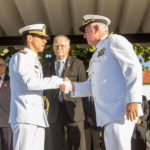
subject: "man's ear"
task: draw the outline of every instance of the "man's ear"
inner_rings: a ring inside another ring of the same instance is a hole
[[[70,44],[68,47],[68,48],[70,52],[71,47]]]
[[[31,42],[33,37],[31,37],[33,36],[29,34],[28,36],[27,34],[27,41],[30,42]]]
[[[95,33],[99,30],[99,26],[96,24],[94,27]]]

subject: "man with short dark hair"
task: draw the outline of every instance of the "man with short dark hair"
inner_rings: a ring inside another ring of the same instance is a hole
[[[13,144],[14,150],[43,150],[44,146],[45,128],[49,126],[48,124],[47,117],[44,110],[43,95],[43,90],[48,89],[55,89],[59,88],[59,85],[63,83],[63,79],[56,76],[48,77],[43,79],[42,67],[37,57],[38,53],[43,51],[49,37],[46,33],[46,28],[45,24],[32,24],[34,25],[25,26],[19,30],[20,34],[25,38],[26,45],[24,49],[25,50],[21,50],[12,56],[9,65],[11,89],[11,101],[10,116],[9,121],[11,125],[13,132]]]

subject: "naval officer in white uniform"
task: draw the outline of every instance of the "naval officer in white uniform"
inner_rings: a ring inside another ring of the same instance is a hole
[[[42,52],[49,37],[46,33],[46,28],[45,24],[36,24],[32,25],[26,26],[19,30],[20,34],[22,35],[26,45],[26,47],[22,50],[13,55],[10,61],[9,65],[11,89],[11,97],[10,116],[9,121],[11,125],[13,132],[13,144],[14,150],[44,150],[44,146],[45,128],[49,126],[48,124],[46,115],[44,110],[43,95],[43,90],[48,89],[52,89],[59,88],[59,85],[63,83],[63,79],[56,76],[49,77],[47,78],[43,78],[42,67],[37,57],[38,52]]]
[[[135,53],[131,44],[128,40],[123,37],[119,35],[113,34],[110,35],[108,31],[108,27],[111,22],[109,18],[103,16],[95,15],[85,15],[83,18],[83,26],[79,27],[80,31],[84,32],[84,37],[87,41],[89,45],[95,45],[97,49],[93,55],[90,61],[88,71],[89,78],[86,82],[72,83],[72,88],[73,90],[72,95],[76,97],[93,96],[96,112],[97,126],[105,126],[104,136],[106,148],[108,150],[131,150],[131,138],[135,124],[137,120],[138,116],[143,114],[141,107],[142,97],[142,68]],[[62,88],[63,91],[63,85]]]

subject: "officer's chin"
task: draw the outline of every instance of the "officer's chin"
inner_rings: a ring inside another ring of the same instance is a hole
[[[43,49],[41,49],[37,52],[43,52],[44,51],[44,47]]]
[[[89,41],[87,41],[88,45],[94,45]]]

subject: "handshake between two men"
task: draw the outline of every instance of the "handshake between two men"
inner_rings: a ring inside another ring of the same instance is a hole
[[[66,77],[65,76],[64,81],[62,84],[61,83],[59,87],[61,91],[65,93],[66,94],[67,94],[71,91],[74,91],[74,86],[73,82],[72,82]]]

